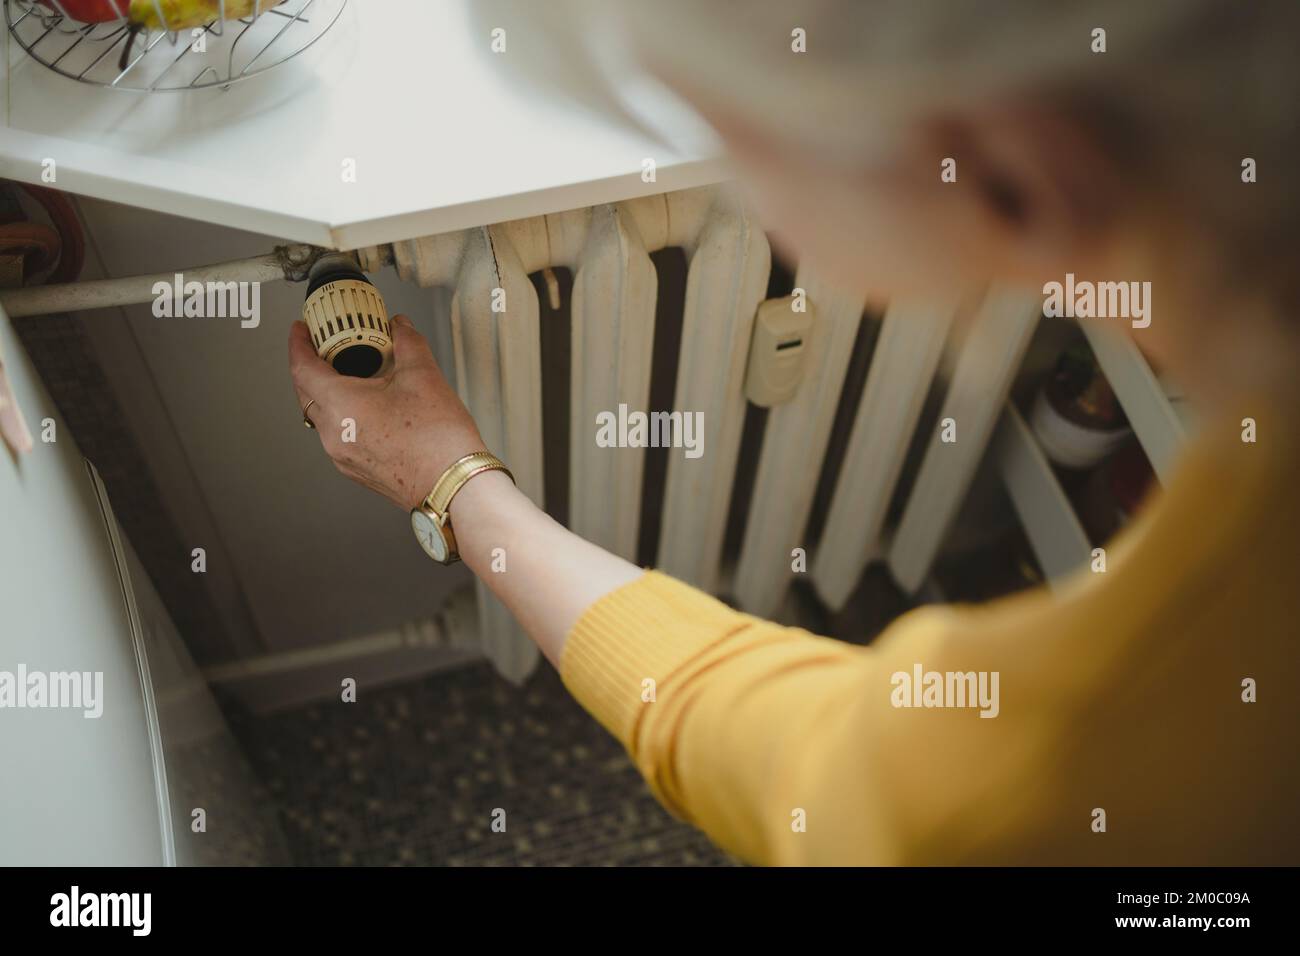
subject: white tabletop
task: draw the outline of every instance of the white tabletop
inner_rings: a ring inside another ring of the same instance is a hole
[[[35,61],[6,33],[6,70],[0,84],[0,177],[40,183],[43,160],[56,160],[56,188],[288,239],[347,249],[701,185],[725,178],[724,164],[708,156],[675,154],[649,137],[614,126],[563,101],[552,100],[509,75],[488,51],[490,37],[474,35],[464,0],[351,0],[333,29],[303,54],[275,69],[225,89],[142,94],[96,87],[59,76]],[[642,181],[645,158],[655,160],[656,182]],[[343,163],[355,159],[356,182],[344,182]]]

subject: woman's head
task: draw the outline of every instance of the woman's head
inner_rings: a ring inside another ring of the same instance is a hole
[[[943,284],[1012,283],[1034,290],[1071,272],[1081,279],[1152,282],[1150,347],[1178,365],[1180,344],[1216,333],[1211,325],[1294,310],[1300,303],[1292,252],[1300,194],[1288,181],[1294,156],[1300,154],[1300,65],[1294,51],[1300,8],[1293,0],[1229,3],[1218,0],[1097,0],[1087,3],[1012,0],[743,2],[739,0],[665,0],[592,4],[547,4],[536,27],[547,36],[550,70],[589,99],[611,88],[617,72],[634,61],[695,107],[728,144],[776,240],[842,286],[885,296]],[[1245,160],[1257,163],[1259,182],[1242,182]],[[1257,349],[1222,361],[1250,364]]]

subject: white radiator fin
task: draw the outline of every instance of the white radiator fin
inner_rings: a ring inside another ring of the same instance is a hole
[[[814,585],[820,597],[833,609],[844,606],[867,564],[878,555],[885,516],[943,350],[956,305],[952,300],[938,305],[903,300],[892,303],[885,314],[836,485],[819,548],[811,567]]]
[[[665,572],[706,590],[715,590],[745,410],[743,379],[755,312],[765,296],[771,262],[767,236],[734,204],[724,197],[709,209],[704,227],[693,247],[688,247],[689,268],[673,411],[703,415],[703,455],[692,459],[676,448],[670,455],[662,515],[657,564]]]
[[[935,429],[890,548],[888,563],[895,580],[907,591],[914,592],[921,587],[947,531],[962,502],[1006,402],[1013,381],[1042,311],[1042,299],[1026,299],[1023,295],[994,291],[987,295],[964,342],[940,412],[940,426],[947,418],[956,423],[956,441],[943,442],[941,426]]]
[[[757,616],[772,616],[779,607],[792,574],[792,550],[807,547],[804,534],[862,316],[863,301],[838,295],[801,267],[795,285],[805,292],[814,314],[801,386],[791,401],[773,408],[769,414],[734,583],[735,598],[742,609]]]
[[[569,524],[576,533],[622,557],[635,562],[638,537],[645,449],[598,447],[592,437],[599,412],[617,412],[621,403],[633,410],[648,410],[654,337],[654,322],[658,288],[655,270],[633,218],[618,207],[606,206],[592,210],[589,232],[574,279],[571,313]]]
[[[453,348],[459,394],[474,417],[487,446],[510,463],[519,488],[540,506],[543,502],[541,379],[539,340],[539,307],[534,287],[511,243],[496,226],[474,231],[467,239],[452,305]],[[507,679],[520,682],[535,668],[539,654],[509,613],[481,582],[477,583],[483,650]],[[505,311],[493,311],[494,302],[500,305],[503,291]]]

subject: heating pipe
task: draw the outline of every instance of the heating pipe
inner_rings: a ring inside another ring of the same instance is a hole
[[[12,318],[99,309],[151,302],[156,298],[155,285],[161,283],[171,286],[177,273],[183,275],[185,282],[265,282],[282,280],[303,281],[314,262],[330,250],[304,244],[277,246],[273,252],[261,256],[158,274],[37,286],[0,291],[0,307]]]

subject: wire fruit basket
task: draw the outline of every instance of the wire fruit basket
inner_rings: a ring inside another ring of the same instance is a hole
[[[210,16],[196,25],[169,22],[165,9],[176,10],[175,0],[97,0],[99,9],[118,16],[103,22],[82,22],[69,14],[89,5],[87,0],[2,0],[9,33],[34,60],[62,76],[91,85],[140,92],[179,91],[226,87],[270,70],[307,50],[337,22],[348,0],[196,0],[190,6],[207,10]],[[157,29],[157,24],[175,25],[176,29]],[[239,9],[249,11],[247,16],[234,18]]]

